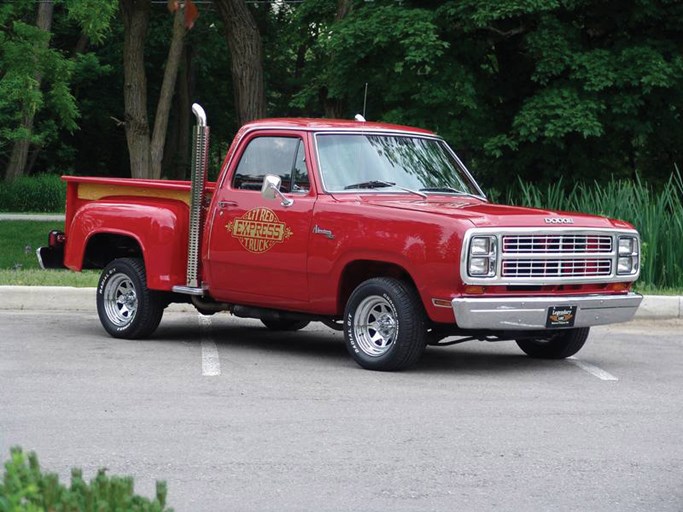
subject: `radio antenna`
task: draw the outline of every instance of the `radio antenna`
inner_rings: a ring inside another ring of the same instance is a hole
[[[366,118],[366,106],[367,102],[368,86],[368,82],[366,82],[365,85],[364,97],[363,108],[363,117]]]

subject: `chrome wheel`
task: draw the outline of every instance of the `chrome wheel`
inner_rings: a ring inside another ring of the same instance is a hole
[[[105,312],[109,320],[115,325],[119,327],[131,323],[134,319],[138,309],[138,299],[134,284],[129,277],[123,274],[119,274],[110,278],[106,285],[103,295]]]
[[[163,293],[151,290],[147,287],[145,267],[142,258],[120,258],[112,261],[103,269],[98,285],[96,301],[99,318],[105,330],[112,336],[116,338],[133,339],[141,339],[150,336],[158,326],[162,318],[167,298]]]
[[[360,303],[353,317],[353,328],[359,348],[369,356],[378,357],[386,353],[395,343],[398,333],[398,322],[396,313],[389,302],[381,296],[369,296]]]
[[[351,356],[361,367],[372,370],[389,371],[405,369],[416,363],[425,349],[426,335],[425,317],[423,307],[417,292],[411,284],[394,278],[386,277],[370,278],[359,284],[349,297],[344,311],[343,330],[347,350]]]

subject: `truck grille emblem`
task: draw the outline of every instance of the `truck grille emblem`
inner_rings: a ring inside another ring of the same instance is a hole
[[[544,220],[546,224],[573,224],[574,220],[572,218],[566,217],[548,217],[544,219]]]

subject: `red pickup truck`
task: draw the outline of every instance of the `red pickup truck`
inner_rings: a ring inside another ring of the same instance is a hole
[[[248,123],[236,135],[215,183],[206,182],[208,133],[204,111],[196,104],[192,182],[76,177],[68,177],[65,232],[51,232],[49,246],[38,250],[44,267],[103,269],[97,291],[97,309],[104,329],[116,338],[145,338],[155,331],[169,302],[190,302],[204,315],[226,310],[237,316],[260,319],[268,330],[298,330],[314,320],[342,330],[350,356],[363,368],[394,371],[416,364],[427,345],[442,346],[469,340],[513,340],[531,357],[556,359],[571,356],[583,346],[591,326],[631,320],[642,298],[630,289],[639,274],[640,240],[637,231],[626,222],[596,216],[490,204],[469,172],[443,139],[426,130],[359,120],[269,119]]]

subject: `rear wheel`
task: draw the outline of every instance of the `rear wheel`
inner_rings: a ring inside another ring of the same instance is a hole
[[[307,326],[311,322],[300,320],[289,320],[285,319],[275,320],[267,320],[261,319],[261,321],[269,330],[280,331],[296,331],[302,329]]]
[[[362,283],[352,293],[346,306],[344,318],[344,333],[347,350],[355,361],[365,369],[388,371],[404,369],[416,363],[425,349],[425,317],[421,301],[413,288],[402,281],[391,278],[373,278]]]
[[[541,337],[516,340],[519,347],[530,357],[544,359],[563,359],[571,356],[577,353],[584,345],[589,334],[590,329],[587,327],[564,330]]]
[[[160,293],[147,289],[144,262],[138,258],[121,258],[113,261],[104,268],[100,277],[97,292],[97,308],[100,321],[107,332],[112,336],[118,338],[133,339],[149,337],[156,329],[162,318],[165,304]]]

